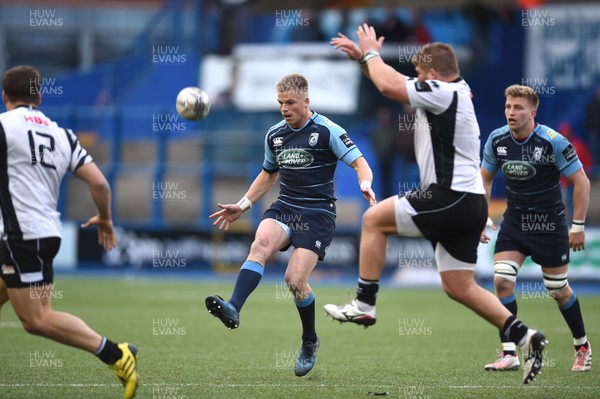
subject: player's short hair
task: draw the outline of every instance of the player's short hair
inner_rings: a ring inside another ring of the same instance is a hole
[[[534,109],[537,110],[539,103],[539,98],[536,92],[531,87],[515,84],[510,86],[505,89],[505,98],[512,97],[520,97],[525,98],[532,104]]]
[[[23,102],[31,104],[38,104],[41,90],[41,75],[37,69],[28,65],[20,65],[6,70],[3,76],[2,86],[5,93],[11,102]]]
[[[277,93],[287,93],[291,92],[298,93],[302,99],[308,97],[308,82],[306,78],[302,75],[297,73],[284,76],[276,85],[276,89]]]
[[[460,71],[456,54],[452,46],[446,43],[438,42],[423,45],[413,56],[411,61],[416,68],[418,66],[425,70],[434,69],[437,73],[443,77],[451,77],[460,75]]]

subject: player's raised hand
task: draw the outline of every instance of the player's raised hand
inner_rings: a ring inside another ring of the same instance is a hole
[[[82,228],[86,228],[93,225],[97,226],[98,230],[98,242],[106,251],[110,251],[112,249],[116,247],[116,235],[114,231],[114,227],[111,220],[102,219],[97,215],[88,220],[87,222],[81,225]]]
[[[213,226],[219,225],[219,230],[223,230],[227,231],[232,223],[240,217],[242,213],[240,206],[236,204],[220,204],[219,202],[218,206],[222,209],[214,213],[209,216],[210,219],[216,218],[213,224]]]
[[[375,31],[373,27],[369,25],[365,23],[357,28],[357,35],[361,52],[364,53],[370,50],[380,51],[385,38],[382,35],[378,40]]]
[[[338,33],[338,37],[331,39],[330,43],[334,48],[338,49],[347,54],[350,59],[356,61],[361,60],[363,53],[357,45],[351,40],[347,37],[341,33]]]
[[[492,239],[486,234],[486,232],[485,227],[481,234],[480,238],[480,242],[486,244]],[[494,223],[492,219],[489,217],[487,218],[486,227],[490,227],[494,230],[497,230],[497,228]]]
[[[582,230],[581,232],[570,232],[569,235],[569,247],[575,252],[586,249],[585,248],[584,244],[585,238],[585,234]]]

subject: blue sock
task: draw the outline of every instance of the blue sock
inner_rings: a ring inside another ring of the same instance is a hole
[[[574,292],[573,291],[572,296],[568,302],[564,305],[559,308],[571,331],[574,338],[580,338],[586,335],[584,324],[580,308],[579,302]]]
[[[229,301],[239,312],[249,296],[259,284],[264,272],[264,268],[265,267],[254,261],[246,260],[243,264],[238,275],[234,289],[230,300]]]
[[[302,340],[304,342],[308,341],[314,343],[317,341],[317,337],[315,327],[315,297],[313,292],[311,291],[309,295],[306,299],[300,301],[296,300],[295,301],[296,306],[298,310],[301,320],[303,329]]]

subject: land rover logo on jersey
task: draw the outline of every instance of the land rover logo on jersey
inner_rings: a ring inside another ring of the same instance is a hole
[[[302,149],[289,149],[283,151],[278,155],[277,159],[279,167],[292,168],[300,168],[308,166],[313,163],[314,157],[308,152]]]
[[[308,140],[310,146],[315,146],[317,143],[319,135],[319,133],[311,133],[309,140],[309,142]]]
[[[502,171],[505,176],[510,179],[517,180],[527,180],[536,175],[536,169],[527,162],[519,161],[510,161],[502,164]]]

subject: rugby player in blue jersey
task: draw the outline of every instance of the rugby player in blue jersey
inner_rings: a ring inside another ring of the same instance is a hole
[[[362,224],[357,295],[351,303],[343,305],[327,304],[324,308],[329,315],[339,321],[367,325],[375,324],[376,318],[375,306],[381,273],[385,264],[387,236],[393,234],[405,236],[423,236],[432,243],[443,288],[448,296],[467,307],[501,330],[506,338],[520,347],[525,357],[523,383],[529,384],[541,370],[543,350],[547,342],[543,333],[529,328],[508,311],[493,294],[477,284],[474,278],[479,240],[487,219],[487,204],[480,169],[480,133],[471,97],[471,89],[461,76],[456,55],[451,45],[438,42],[422,46],[413,57],[417,78],[405,76],[384,62],[379,54],[384,38],[377,38],[374,27],[364,24],[356,30],[360,47],[342,34],[332,40],[331,44],[359,63],[363,72],[384,96],[416,107],[415,136],[415,151],[420,174],[420,187],[401,196],[397,195],[383,200],[365,212]]]
[[[557,303],[562,314],[570,329],[574,339],[575,357],[572,371],[590,371],[592,366],[592,350],[587,339],[579,301],[568,283],[569,250],[578,251],[584,249],[584,226],[589,200],[590,184],[574,148],[564,136],[547,126],[536,123],[534,119],[539,105],[539,98],[532,88],[513,84],[505,90],[505,116],[508,124],[493,131],[485,144],[481,173],[489,202],[493,177],[500,169],[505,178],[508,204],[495,246],[494,265],[495,274],[494,283],[497,295],[506,308],[517,315],[517,302],[514,292],[518,273],[526,257],[541,265],[543,274],[543,283]],[[501,371],[518,370],[520,366],[514,343],[508,341],[500,334],[503,350],[495,362],[485,365],[486,370]],[[561,173],[574,187],[574,208],[572,226],[568,232],[559,180]],[[485,230],[480,238],[482,243],[490,242]]]
[[[285,280],[294,298],[300,317],[303,329],[301,346],[295,369],[296,376],[304,376],[313,368],[319,343],[315,328],[315,296],[307,281],[318,260],[323,260],[333,237],[336,214],[333,180],[336,167],[339,159],[356,170],[361,193],[372,206],[376,202],[375,195],[371,188],[372,172],[366,160],[343,128],[321,115],[309,109],[308,82],[302,75],[292,74],[282,78],[276,85],[277,97],[283,120],[269,129],[266,135],[263,168],[241,200],[236,204],[219,204],[221,210],[211,215],[219,229],[225,230],[248,209],[265,195],[280,177],[280,193],[278,198],[265,213],[257,231],[248,256],[241,268],[231,298],[227,301],[217,295],[207,297],[205,303],[208,311],[221,320],[226,327],[233,329],[239,327],[239,314],[246,300],[261,280],[267,259],[278,251],[294,246],[285,274]]]

